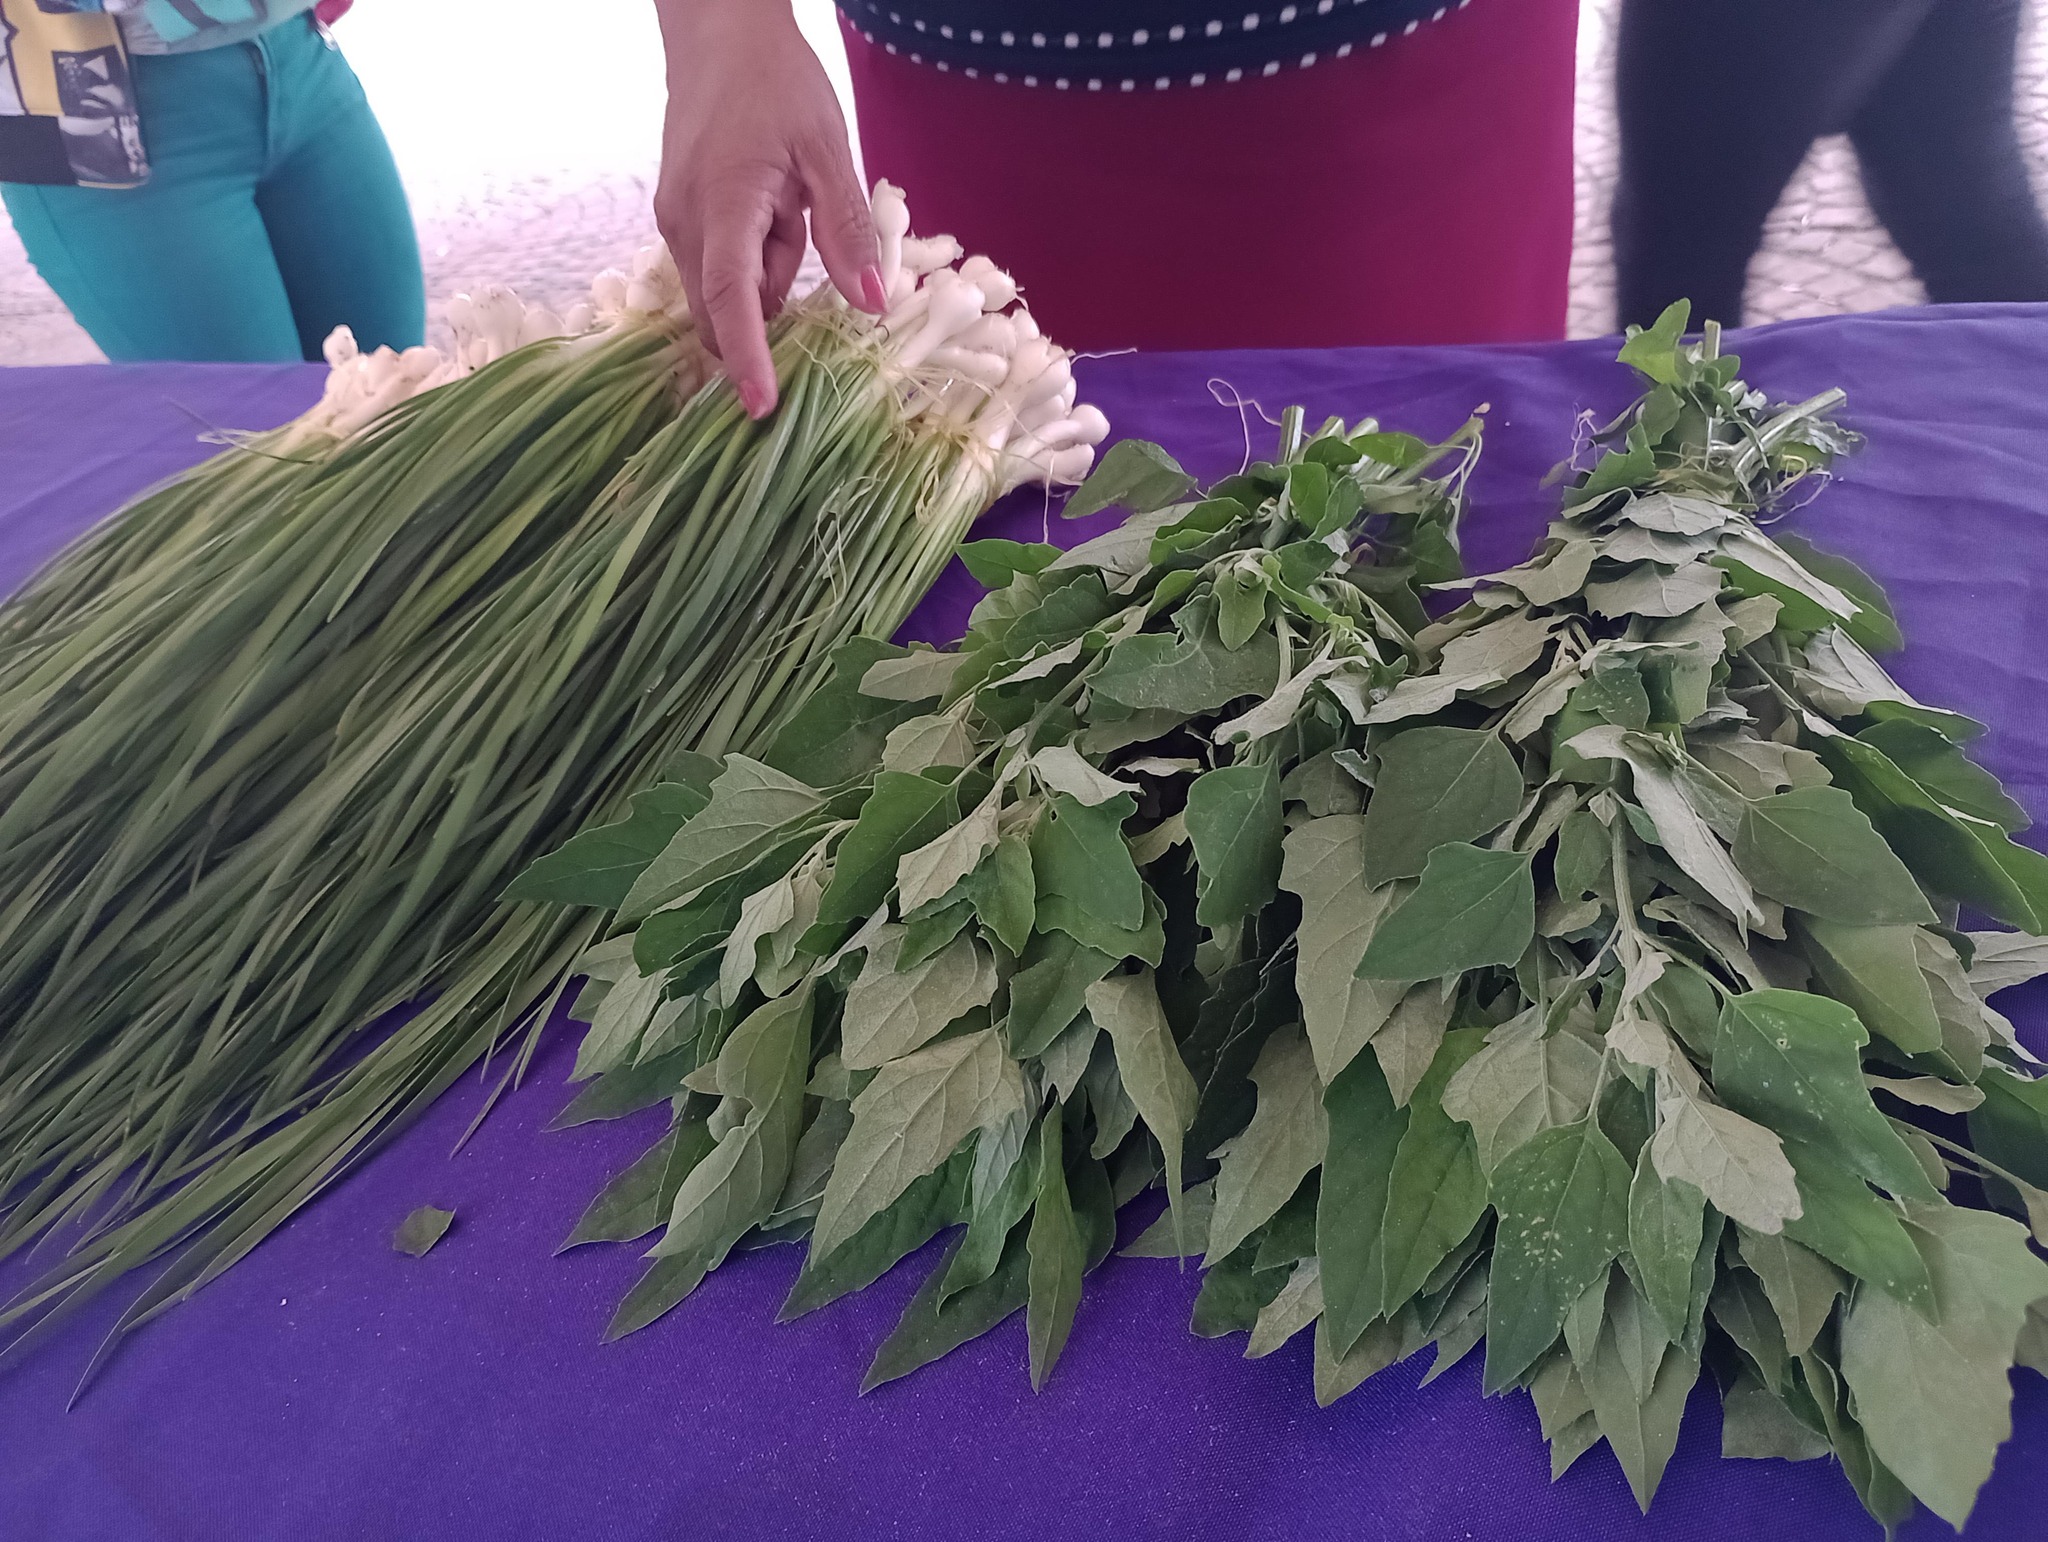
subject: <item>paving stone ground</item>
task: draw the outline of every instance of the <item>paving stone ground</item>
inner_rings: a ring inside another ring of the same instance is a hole
[[[654,237],[648,208],[657,164],[663,90],[652,8],[645,0],[577,0],[588,45],[569,62],[542,44],[559,14],[555,0],[493,0],[491,26],[479,26],[475,0],[363,0],[338,31],[385,125],[413,199],[432,305],[473,284],[497,280],[557,306],[582,293],[593,273]],[[1746,307],[1752,322],[1910,304],[1924,298],[1916,278],[1867,207],[1849,146],[1835,138],[1818,143],[1786,190],[1751,268]],[[1576,206],[1570,334],[1596,336],[1613,327],[1613,272],[1607,218],[1618,154],[1612,103],[1613,19],[1619,0],[1582,0],[1576,151]],[[86,362],[100,356],[27,263],[9,225],[0,217],[0,363]],[[2029,0],[2030,22],[2019,73],[2019,123],[2040,196],[2048,190],[2048,0]],[[845,92],[844,68],[828,0],[797,0],[798,14]]]

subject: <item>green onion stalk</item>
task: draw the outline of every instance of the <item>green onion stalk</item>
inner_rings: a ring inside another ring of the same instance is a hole
[[[890,241],[891,312],[877,324],[823,293],[791,305],[772,330],[783,406],[753,424],[721,378],[678,400],[674,381],[702,368],[673,273],[658,256],[596,285],[591,334],[525,343],[537,323],[501,303],[450,356],[342,355],[328,399],[283,442],[311,446],[318,465],[270,472],[266,496],[186,520],[156,558],[127,564],[104,597],[63,572],[110,559],[88,539],[0,617],[0,1124],[0,1257],[61,1227],[70,1249],[0,1315],[21,1342],[139,1263],[181,1249],[121,1320],[130,1327],[196,1288],[501,1045],[515,1076],[532,1056],[548,999],[604,925],[602,916],[500,900],[509,878],[590,821],[615,819],[682,754],[759,748],[790,716],[848,637],[893,633],[991,499],[1019,480],[1078,477],[1107,425],[1075,402],[1066,356],[1037,336],[1005,275],[940,242]],[[17,620],[40,596],[65,596],[47,634]],[[885,231],[902,205],[886,185],[876,198]]]

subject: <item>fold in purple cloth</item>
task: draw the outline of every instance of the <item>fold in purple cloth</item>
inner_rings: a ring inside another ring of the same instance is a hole
[[[75,1320],[0,1381],[0,1538],[55,1542],[659,1539],[938,1538],[1495,1539],[1533,1542],[1877,1537],[1832,1463],[1722,1462],[1712,1396],[1698,1394],[1652,1516],[1639,1518],[1612,1457],[1596,1450],[1554,1487],[1529,1401],[1479,1398],[1476,1359],[1418,1391],[1419,1363],[1387,1371],[1326,1412],[1313,1406],[1308,1335],[1258,1363],[1184,1331],[1198,1277],[1162,1261],[1113,1259],[1091,1280],[1067,1354],[1042,1396],[1028,1391],[1020,1322],[864,1399],[855,1396],[863,1367],[922,1273],[915,1259],[867,1293],[784,1327],[771,1321],[798,1262],[789,1248],[740,1254],[681,1307],[638,1336],[601,1346],[603,1324],[640,1269],[635,1247],[605,1245],[550,1257],[596,1190],[659,1133],[661,1112],[549,1135],[542,1128],[564,1103],[574,1032],[557,1024],[524,1089],[507,1098],[458,1157],[447,1155],[484,1096],[474,1080],[200,1295],[133,1339],[73,1413],[61,1410],[114,1305]],[[2048,801],[2048,308],[1980,307],[1793,323],[1737,338],[1751,381],[1785,399],[1841,384],[1870,445],[1793,524],[1886,582],[1910,643],[1895,672],[1918,695],[1991,724],[1977,751],[2039,818]],[[1438,435],[1486,401],[1489,443],[1465,547],[1475,571],[1519,561],[1555,504],[1538,480],[1569,447],[1576,413],[1612,414],[1633,391],[1607,344],[1141,356],[1087,362],[1082,385],[1123,433],[1160,440],[1204,476],[1235,469],[1246,448],[1237,398]],[[0,371],[0,591],[131,491],[202,455],[191,422],[262,428],[317,394],[318,370],[178,367]],[[2016,1430],[1966,1535],[2006,1542],[2043,1535],[2031,1475],[2048,1455],[2048,1383],[2019,1376]],[[1110,520],[1063,524],[1042,499],[1019,494],[986,531],[1070,543]],[[956,565],[906,631],[929,640],[955,637],[977,591]],[[424,1259],[392,1252],[392,1229],[427,1203],[456,1210],[453,1231]],[[2030,989],[2000,999],[2040,1048],[2048,1005]],[[1247,407],[1253,455],[1267,453],[1273,432]],[[1948,1534],[1923,1513],[1908,1536]]]

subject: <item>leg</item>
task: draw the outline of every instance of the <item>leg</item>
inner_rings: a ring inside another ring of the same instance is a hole
[[[118,361],[157,359],[237,361],[291,360],[300,356],[297,330],[254,195],[263,156],[265,113],[261,80],[250,47],[231,46],[194,54],[134,59],[133,76],[152,165],[151,180],[133,190],[9,185],[0,191],[32,262],[104,353]]]
[[[1927,10],[1943,0],[1732,0],[1624,0],[1615,81],[1622,157],[1613,215],[1620,323],[1648,323],[1673,299],[1691,298],[1694,317],[1738,321],[1747,269],[1767,217],[1816,136],[1837,130],[1905,45]]]
[[[302,16],[264,34],[259,43],[268,57],[276,128],[272,157],[256,198],[284,282],[304,357],[317,361],[325,336],[337,325],[348,325],[364,349],[385,345],[402,349],[424,341],[425,299],[419,252],[408,202],[392,154],[355,74]]]
[[[2048,229],[2034,198],[2014,125],[2013,85],[2021,0],[1942,0],[1915,33],[1903,54],[1875,87],[1850,126],[1871,203],[1916,269],[1935,303],[2048,300]]]

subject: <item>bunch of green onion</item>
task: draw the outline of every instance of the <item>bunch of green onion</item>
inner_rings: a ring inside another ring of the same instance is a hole
[[[591,939],[595,918],[499,900],[509,878],[589,821],[615,817],[680,754],[757,748],[808,693],[844,639],[893,632],[996,493],[1028,477],[1078,478],[1106,425],[1074,401],[1066,362],[1011,305],[1015,284],[949,242],[902,241],[901,195],[877,193],[896,305],[878,324],[821,292],[788,308],[772,333],[784,405],[754,424],[721,379],[708,383],[672,271],[658,255],[596,284],[588,331],[487,295],[452,354],[360,355],[338,340],[328,396],[304,422],[224,455],[67,551],[0,613],[0,1257],[60,1227],[73,1245],[0,1319],[18,1336],[81,1303],[126,1269],[189,1242],[122,1320],[127,1327],[195,1289],[527,1022],[513,1070],[530,1055],[541,1018],[530,1013]],[[426,1003],[363,1051],[364,1025],[426,995]]]

